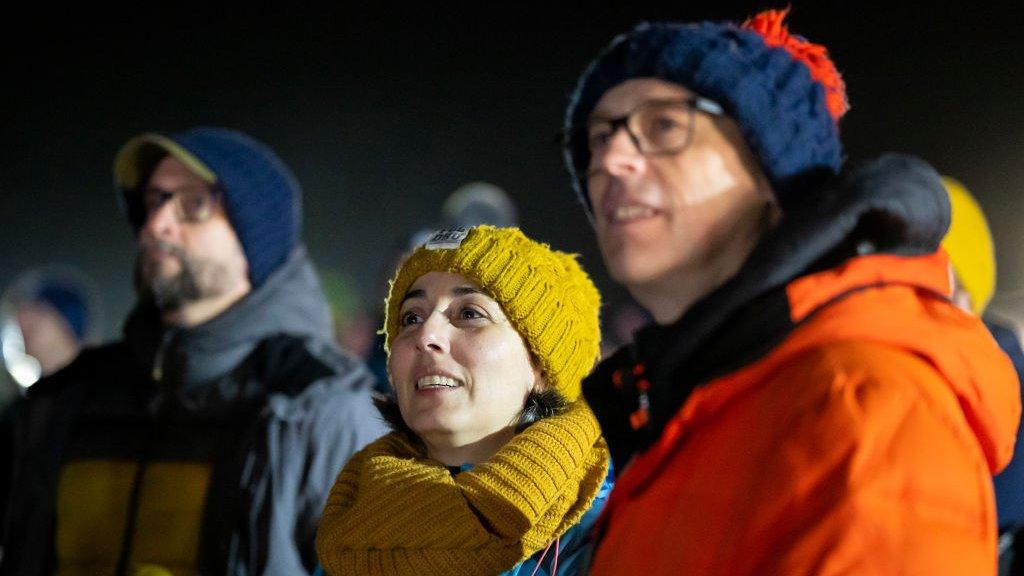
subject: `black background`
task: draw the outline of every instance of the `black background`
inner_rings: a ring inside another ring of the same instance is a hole
[[[238,128],[270,144],[294,170],[305,190],[305,239],[319,265],[344,272],[373,308],[377,307],[385,249],[438,218],[438,206],[453,189],[472,179],[494,182],[515,196],[526,233],[564,250],[579,252],[610,302],[624,296],[606,277],[587,222],[572,193],[554,140],[569,93],[583,67],[614,35],[645,19],[743,19],[767,4],[746,2],[679,2],[672,6],[632,3],[628,6],[540,4],[423,4],[411,9],[388,3],[325,12],[171,4],[112,10],[31,7],[28,15],[5,17],[3,47],[7,64],[0,181],[0,281],[5,284],[26,267],[49,262],[71,263],[92,275],[101,290],[108,334],[116,330],[132,301],[130,274],[133,251],[131,231],[119,214],[111,183],[111,163],[118,146],[138,132],[212,124]],[[1024,20],[1022,8],[928,5],[872,7],[862,2],[799,2],[790,13],[790,29],[828,47],[845,79],[852,108],[841,125],[847,154],[854,161],[892,150],[915,153],[967,184],[989,213],[999,249],[1001,293],[995,307],[1014,312],[1024,301],[1021,228],[1024,146],[1024,70],[1019,49]]]

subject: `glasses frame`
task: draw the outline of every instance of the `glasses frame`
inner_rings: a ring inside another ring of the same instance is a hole
[[[174,218],[180,223],[199,224],[210,220],[222,206],[221,202],[223,195],[219,187],[212,185],[205,186],[212,200],[210,210],[199,217],[189,217],[180,199],[184,189],[174,190],[165,190],[161,188],[150,186],[144,187],[140,192],[141,207],[144,219],[147,220],[167,203],[171,201]],[[151,193],[161,193],[161,201],[155,210],[149,211],[145,196]]]
[[[615,118],[598,118],[597,121],[608,124],[611,130],[608,136],[610,140],[620,128],[624,128],[639,153],[645,156],[661,156],[677,154],[689,146],[693,139],[694,123],[694,116],[697,111],[714,116],[724,116],[724,110],[721,105],[712,100],[698,96],[694,96],[683,99],[663,100],[654,99],[645,101],[639,104],[626,114]],[[646,141],[631,128],[630,123],[640,111],[653,106],[671,106],[680,105],[686,106],[690,116],[688,124],[686,137],[680,145],[668,149],[658,150],[647,150]],[[587,142],[587,149],[593,154],[590,150],[589,136]],[[588,131],[592,122],[588,120]]]

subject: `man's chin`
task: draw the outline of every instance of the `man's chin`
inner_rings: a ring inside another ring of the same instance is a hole
[[[603,259],[610,276],[617,282],[627,286],[631,284],[650,280],[652,275],[656,275],[656,266],[652,266],[652,255],[649,250],[645,250],[640,246],[633,243],[619,242],[605,242],[600,246]]]
[[[659,265],[659,262],[643,255],[634,253],[620,253],[605,257],[605,264],[611,278],[628,289],[639,288],[658,283],[663,278],[671,275],[671,268],[666,265]]]
[[[183,273],[177,274],[162,274],[144,280],[145,293],[160,310],[172,310],[179,309],[187,303],[195,301],[199,298],[199,291],[194,282]]]
[[[143,292],[147,294],[152,294],[160,292],[176,282],[176,278],[172,276],[149,276],[142,279],[141,287]]]

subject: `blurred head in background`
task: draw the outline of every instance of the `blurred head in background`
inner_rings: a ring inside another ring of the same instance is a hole
[[[996,269],[995,248],[991,232],[985,215],[976,199],[962,183],[948,176],[943,176],[942,181],[949,195],[951,206],[951,224],[941,244],[949,255],[955,277],[954,302],[959,306],[981,317],[994,295],[996,286]]]
[[[29,270],[21,274],[6,291],[3,298],[3,320],[2,337],[3,361],[6,373],[23,388],[31,385],[41,377],[54,373],[68,364],[77,354],[83,345],[97,341],[99,336],[98,303],[92,282],[82,273],[68,267],[48,266]]]

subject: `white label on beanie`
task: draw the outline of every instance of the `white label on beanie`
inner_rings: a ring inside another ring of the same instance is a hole
[[[450,249],[454,249],[459,247],[468,234],[468,230],[463,228],[457,228],[455,229],[445,229],[439,230],[432,234],[424,244],[425,248],[431,250]]]

